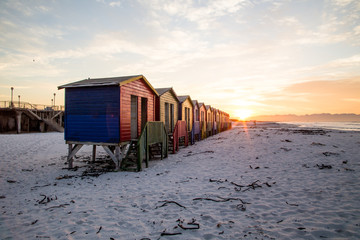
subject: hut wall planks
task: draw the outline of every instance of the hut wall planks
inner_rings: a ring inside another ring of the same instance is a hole
[[[166,129],[170,132],[172,132],[174,127],[175,126],[178,119],[178,115],[179,103],[177,99],[171,92],[172,91],[167,91],[159,97],[159,111],[158,116],[159,114],[159,119],[157,120],[164,122],[165,124],[165,103],[169,103],[168,107],[169,115],[169,119],[171,119],[171,114],[170,104],[173,104],[173,120],[172,129]]]
[[[120,107],[118,99],[120,94],[118,86],[108,86],[104,87],[94,87],[72,88],[65,89],[65,102],[67,103],[65,107],[65,141],[92,142],[118,143],[120,138],[119,123]]]
[[[137,121],[138,137],[141,133],[142,127],[142,117],[144,117],[142,113],[142,98],[147,99],[146,102],[147,107],[146,112],[147,112],[146,121],[155,121],[155,95],[151,88],[147,85],[143,79],[139,79],[128,83],[120,87],[120,96],[121,108],[120,117],[121,115],[120,122],[120,130],[121,134],[120,139],[121,142],[125,141],[129,141],[131,138],[131,121],[130,117],[131,109],[131,96],[138,96],[137,105],[137,110],[138,114]]]
[[[181,108],[182,114],[182,120],[187,121],[185,122],[189,121],[189,123],[187,123],[188,127],[187,130],[190,131],[192,130],[193,122],[193,106],[191,101],[188,97],[182,104],[182,110]],[[185,119],[185,116],[187,116],[187,114],[185,114],[185,108],[190,109],[188,119]]]

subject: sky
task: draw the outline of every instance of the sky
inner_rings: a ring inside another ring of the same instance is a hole
[[[177,95],[190,95],[192,99],[225,111],[235,118],[247,115],[337,113],[360,113],[360,0],[304,0],[300,1],[282,0],[267,0],[185,1],[150,0],[110,1],[104,0],[35,0],[0,0],[0,101],[9,101],[11,97],[10,87],[14,87],[14,101],[21,97],[21,101],[50,105],[55,93],[56,105],[64,105],[64,90],[57,90],[57,86],[83,79],[135,75],[143,74],[155,88],[173,87]]]

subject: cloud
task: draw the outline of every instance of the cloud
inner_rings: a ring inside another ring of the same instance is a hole
[[[360,77],[356,77],[349,79],[344,79],[332,81],[314,81],[292,84],[282,89],[272,93],[264,94],[264,103],[274,106],[279,106],[285,111],[272,113],[275,114],[292,113],[296,114],[317,113],[321,112],[338,113],[360,113],[360,99],[359,95],[360,89]]]
[[[353,0],[333,0],[333,2],[335,5],[343,7],[348,5],[353,2],[355,1]]]
[[[195,2],[186,0],[182,1],[160,1],[150,1],[152,2],[143,1],[142,3],[146,5],[150,10],[154,11],[153,14],[155,16],[161,16],[160,12],[163,12],[168,15],[174,17],[180,17],[189,21],[197,24],[199,29],[204,30],[209,28],[212,24],[216,23],[216,19],[220,17],[235,13],[247,6],[252,4],[251,2],[246,0],[234,0],[222,1],[218,0],[207,2],[204,4],[200,3],[196,4]]]
[[[121,1],[113,1],[115,2],[111,2],[110,1],[109,6],[114,7],[120,7],[122,5]]]

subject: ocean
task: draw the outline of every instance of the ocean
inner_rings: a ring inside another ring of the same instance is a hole
[[[347,131],[360,131],[360,122],[287,122],[285,123],[296,125],[300,127],[323,128],[326,129],[333,129]]]

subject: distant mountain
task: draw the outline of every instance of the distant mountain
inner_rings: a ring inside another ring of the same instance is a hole
[[[360,115],[356,114],[335,114],[324,113],[320,114],[300,115],[291,115],[293,114],[285,115],[264,115],[256,116],[252,117],[253,120],[262,121],[266,121],[287,122],[343,122],[356,121],[360,121]]]

